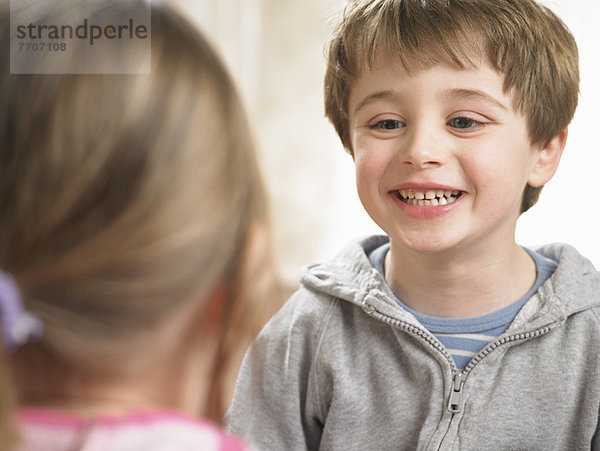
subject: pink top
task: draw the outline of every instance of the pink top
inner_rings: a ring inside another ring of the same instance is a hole
[[[214,424],[205,420],[197,420],[179,413],[168,411],[139,412],[123,416],[111,416],[87,419],[48,409],[23,408],[18,411],[18,418],[21,428],[22,442],[16,451],[104,451],[108,450],[129,451],[192,451],[249,451],[247,447],[238,439],[221,430]]]

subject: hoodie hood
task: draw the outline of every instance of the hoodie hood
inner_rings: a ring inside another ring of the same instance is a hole
[[[346,247],[333,259],[329,262],[307,266],[301,273],[301,283],[307,288],[347,301],[360,307],[367,311],[374,309],[399,319],[415,323],[416,319],[397,304],[388,285],[369,261],[368,255],[376,248],[388,242],[389,238],[385,236],[373,236],[361,240]],[[527,323],[529,327],[537,327],[556,321],[561,322],[571,315],[600,305],[600,274],[589,260],[583,256],[573,247],[567,244],[555,243],[531,249],[558,264],[553,274],[526,304],[516,318],[510,329],[514,331]]]

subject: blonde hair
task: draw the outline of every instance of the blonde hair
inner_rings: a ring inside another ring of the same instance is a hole
[[[191,24],[165,5],[152,5],[152,75],[8,75],[8,11],[1,12],[2,50],[0,93],[4,106],[0,112],[0,268],[12,274],[19,285],[26,308],[41,319],[45,328],[41,344],[69,366],[93,369],[103,357],[133,352],[126,344],[153,327],[184,303],[205,298],[221,278],[227,286],[223,316],[237,327],[222,334],[215,381],[219,379],[231,343],[243,333],[243,263],[253,228],[267,219],[266,202],[252,138],[242,104],[227,71],[211,47]],[[138,58],[126,54],[119,57]]]
[[[352,153],[349,132],[347,105],[352,84],[361,71],[372,66],[378,56],[390,54],[397,55],[407,70],[434,65],[439,62],[440,55],[448,57],[459,69],[474,64],[470,57],[474,52],[479,56],[485,57],[490,65],[505,75],[504,92],[514,91],[514,108],[527,116],[529,136],[533,144],[546,144],[571,122],[577,105],[579,80],[577,45],[573,37],[565,25],[552,11],[532,0],[350,0],[328,46],[328,61],[325,79],[325,113],[334,126],[348,152]],[[526,186],[521,207],[522,213],[536,203],[541,188]]]

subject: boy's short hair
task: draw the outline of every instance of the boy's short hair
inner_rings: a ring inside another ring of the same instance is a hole
[[[578,54],[575,40],[566,26],[552,11],[532,0],[350,0],[329,44],[327,69],[325,77],[325,114],[333,124],[347,151],[352,154],[347,106],[352,84],[361,71],[372,66],[380,55],[397,55],[407,70],[432,66],[446,56],[460,68],[476,65],[472,54],[485,58],[490,65],[505,75],[504,91],[514,90],[514,108],[526,115],[531,144],[545,145],[571,122],[577,105],[579,85]],[[542,188],[527,185],[521,207],[522,213],[535,204]]]

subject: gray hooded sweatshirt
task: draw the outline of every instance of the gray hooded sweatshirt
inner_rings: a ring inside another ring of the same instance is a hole
[[[550,245],[535,250],[559,264],[554,273],[523,307],[507,331],[477,354],[462,372],[458,370],[444,346],[411,315],[396,303],[387,284],[369,262],[368,253],[388,240],[384,237],[371,237],[346,249],[333,262],[309,266],[302,274],[302,286],[272,319],[246,353],[227,420],[229,429],[259,450],[571,450],[600,449],[599,417],[600,401],[600,275],[590,262],[569,245]]]

